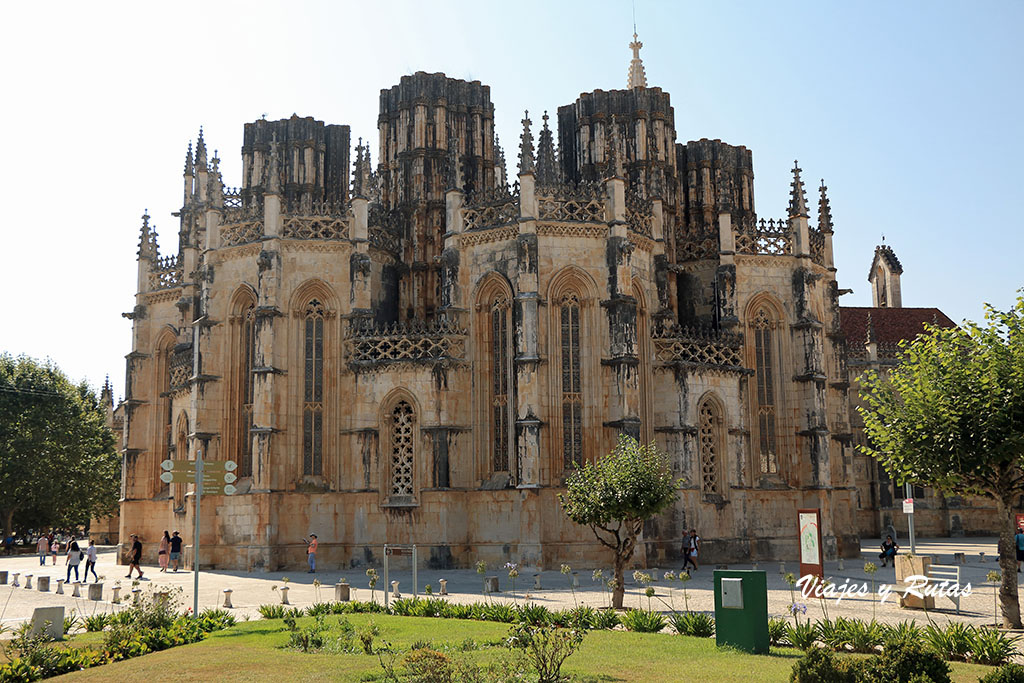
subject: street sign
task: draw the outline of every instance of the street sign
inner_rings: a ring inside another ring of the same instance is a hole
[[[907,498],[903,500],[903,513],[908,514],[914,514],[914,498]]]

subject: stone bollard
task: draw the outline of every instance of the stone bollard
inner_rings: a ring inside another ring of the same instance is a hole
[[[335,585],[335,600],[339,602],[348,602],[351,598],[351,586],[346,582],[340,582]]]
[[[26,590],[32,590],[32,582],[33,574],[25,574],[25,586],[24,586]]]
[[[6,585],[8,581],[8,571],[6,570],[2,570],[4,571],[0,571],[0,585]]]
[[[88,586],[88,599],[95,601],[101,601],[102,599],[103,583],[93,583]]]
[[[55,594],[63,595],[64,593],[63,587],[66,579],[56,579],[57,586],[57,590],[56,588]]]
[[[572,587],[575,588],[581,587],[580,586],[578,575],[578,572],[574,571],[572,573]],[[656,569],[654,576],[656,577],[656,573]]]
[[[440,591],[439,595],[448,595],[447,588],[447,579],[439,579]]]
[[[37,579],[37,588],[39,592],[49,592],[50,588],[50,576],[38,576]]]
[[[542,574],[538,573],[533,575],[534,581],[534,585],[533,590],[542,590],[541,579],[541,575]]]
[[[72,597],[81,597],[80,589],[81,587],[81,583],[77,581],[73,583],[73,592]]]
[[[962,552],[958,552],[954,554],[954,561],[956,564],[965,565],[966,563],[966,553]]]
[[[844,562],[843,558],[839,558],[838,561],[838,571],[844,571]]]
[[[485,578],[484,585],[484,590],[487,594],[500,592],[499,585],[499,580],[497,576],[489,576]]]
[[[722,570],[726,570],[728,569],[728,565],[726,564],[716,564],[716,569]]]
[[[12,580],[11,587],[20,587],[19,577],[21,572],[13,572],[12,575]]]
[[[111,604],[120,604],[120,596],[119,594],[121,590],[121,586],[113,586],[112,591]]]
[[[979,553],[980,557],[980,562],[983,563],[985,562],[985,555],[984,551]]]
[[[783,576],[786,572],[785,567],[785,563],[780,561],[779,566],[779,574]]]
[[[288,595],[289,587],[288,586],[284,586],[279,589],[281,596],[281,604],[290,604],[288,599]]]
[[[225,588],[222,592],[223,592],[223,608],[233,608],[231,597],[233,591],[229,588]]]
[[[396,599],[401,598],[401,595],[399,589],[399,582],[400,581],[396,580],[391,581],[392,597]]]
[[[752,568],[754,571],[758,570],[759,566],[759,563],[755,561],[755,562],[752,563]]]

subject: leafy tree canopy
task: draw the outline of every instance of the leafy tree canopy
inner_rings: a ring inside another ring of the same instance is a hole
[[[614,571],[613,604],[621,608],[623,592],[623,572],[634,551],[636,540],[644,521],[660,513],[676,500],[677,483],[672,478],[666,457],[652,444],[643,446],[629,436],[621,435],[615,450],[594,462],[587,463],[568,477],[566,493],[559,496],[560,502],[567,515],[578,524],[590,526],[600,542],[615,551]]]
[[[91,517],[112,513],[117,507],[120,478],[120,458],[116,451],[114,436],[106,424],[105,409],[85,382],[75,386],[54,364],[0,353],[0,492],[0,521],[5,533],[58,526],[84,526]]]
[[[996,501],[1001,515],[1000,561],[1003,572],[1003,621],[1019,629],[1020,621],[1012,537],[1015,530],[1012,509],[1014,498],[1024,491],[1024,297],[1020,296],[1012,309],[1004,313],[987,306],[984,327],[968,321],[956,328],[926,327],[926,333],[903,345],[899,364],[885,376],[871,372],[862,377],[862,393],[866,405],[860,408],[868,441],[860,450],[877,459],[896,481],[932,486],[954,494],[981,494]]]

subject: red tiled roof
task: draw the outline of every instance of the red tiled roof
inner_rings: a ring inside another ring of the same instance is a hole
[[[924,323],[937,324],[943,327],[953,327],[957,325],[938,308],[884,308],[862,307],[840,307],[840,328],[851,346],[864,345],[867,335],[867,321],[870,314],[877,341],[881,344],[893,344],[905,339],[912,339],[924,331]]]

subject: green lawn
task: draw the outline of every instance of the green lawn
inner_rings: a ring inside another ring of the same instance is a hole
[[[289,683],[304,681],[355,681],[376,679],[383,673],[375,654],[306,654],[281,647],[289,639],[282,620],[255,620],[213,634],[200,643],[159,652],[61,677],[70,681],[111,680],[237,681],[274,680]],[[797,650],[785,648],[765,657],[717,649],[713,640],[662,634],[597,631],[588,634],[581,649],[567,661],[562,673],[574,674],[586,681],[641,681],[650,683],[683,681],[787,681],[794,661],[801,655]],[[357,629],[371,617],[381,630],[380,638],[405,651],[415,642],[429,640],[438,649],[445,645],[455,648],[469,637],[480,643],[499,641],[508,633],[508,625],[490,622],[358,614],[346,616]],[[957,663],[952,665],[954,681],[975,683],[990,668]],[[73,644],[98,643],[100,634],[85,634],[73,640]],[[489,647],[472,652],[473,657],[486,658],[498,650]],[[312,618],[299,619],[299,626],[312,624]],[[328,624],[336,623],[338,616],[327,617]]]

